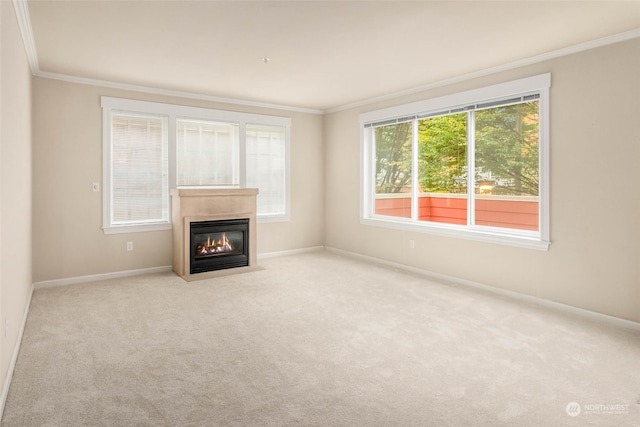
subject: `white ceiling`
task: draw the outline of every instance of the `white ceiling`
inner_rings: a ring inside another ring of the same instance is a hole
[[[372,1],[253,1],[73,1],[40,0],[27,2],[40,72],[250,101],[321,110],[328,110],[369,99],[466,75],[598,39],[640,29],[640,1],[497,1]],[[267,64],[262,61],[263,56],[272,59]]]

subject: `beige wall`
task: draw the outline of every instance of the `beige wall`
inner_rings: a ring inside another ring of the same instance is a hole
[[[280,223],[258,224],[258,254],[299,249],[323,245],[322,197],[323,186],[322,143],[322,116],[319,115],[175,98],[72,83],[36,77],[33,84],[34,95],[33,166],[34,173],[33,232],[34,282],[164,266],[171,265],[171,231],[105,235],[102,231],[102,193],[91,192],[91,182],[102,182],[102,119],[100,101],[102,95],[168,103],[291,117],[292,221]],[[126,252],[126,241],[134,241],[134,251]]]
[[[32,286],[31,239],[31,74],[20,34],[18,28],[12,2],[1,1],[0,6],[0,58],[0,219],[0,350],[1,354],[0,371],[0,381],[4,384],[29,298]],[[9,323],[8,335],[4,335],[5,318]]]
[[[469,81],[371,105],[334,113],[325,117],[325,245],[538,297],[634,321],[640,321],[640,170],[638,164],[640,157],[640,39],[628,41]],[[551,103],[551,248],[545,252],[361,225],[359,221],[359,113],[544,73],[552,72]],[[416,240],[416,249],[409,249],[408,239]]]

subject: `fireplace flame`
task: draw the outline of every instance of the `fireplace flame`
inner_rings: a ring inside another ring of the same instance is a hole
[[[228,252],[232,252],[234,249],[229,240],[226,233],[222,232],[220,239],[211,239],[211,235],[207,236],[207,240],[206,244],[201,245],[197,246],[197,254],[200,256],[205,256],[224,253]]]

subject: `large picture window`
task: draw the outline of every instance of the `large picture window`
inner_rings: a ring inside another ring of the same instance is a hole
[[[468,92],[368,113],[361,114],[363,159],[362,221],[371,224],[541,249],[548,249],[548,90],[551,76],[543,75]]]
[[[260,115],[190,107],[106,97],[102,97],[103,119],[103,190],[103,230],[107,233],[160,230],[171,228],[169,189],[179,187],[243,187],[258,188],[257,209],[258,221],[283,221],[289,219],[289,170],[288,155],[290,118]]]

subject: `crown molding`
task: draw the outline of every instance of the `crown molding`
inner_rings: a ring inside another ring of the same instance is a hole
[[[164,89],[140,85],[136,85],[118,82],[87,78],[70,75],[48,72],[40,70],[37,52],[31,24],[27,0],[13,0],[15,12],[31,71],[34,76],[65,81],[75,83],[154,94],[182,98],[202,100],[212,102],[255,107],[313,114],[324,114],[323,110],[252,101],[208,95],[184,91]]]
[[[283,105],[207,95],[184,91],[164,89],[118,82],[87,78],[63,74],[41,71],[39,66],[37,53],[28,8],[27,0],[13,0],[14,7],[29,64],[33,75],[40,77],[76,83],[161,95],[229,104],[290,111],[313,114],[328,114],[350,109],[414,94],[436,88],[454,84],[500,72],[506,71],[608,45],[629,40],[640,37],[640,28],[594,40],[567,47],[493,67],[487,68],[473,72],[377,97],[369,98],[324,110]]]
[[[58,80],[80,84],[132,91],[160,95],[221,103],[256,107],[312,114],[324,114],[323,110],[276,104],[222,97],[215,96],[184,91],[164,89],[146,86],[95,79],[81,77],[43,71],[38,71],[34,76],[45,78]]]
[[[640,28],[614,35],[586,42],[515,61],[498,66],[488,68],[412,88],[377,97],[367,99],[324,110],[324,114],[328,114],[401,97],[414,94],[436,88],[454,84],[500,72],[506,71],[541,62],[612,44],[629,40],[640,37]]]
[[[40,71],[39,66],[37,53],[31,24],[27,1],[25,0],[13,0],[13,3],[20,32],[22,37],[25,50],[32,74],[36,75]]]

